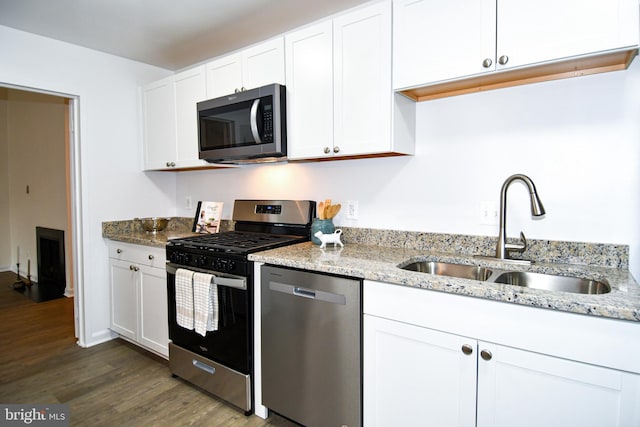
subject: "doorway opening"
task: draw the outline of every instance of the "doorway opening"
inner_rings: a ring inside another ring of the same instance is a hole
[[[10,270],[25,277],[30,273],[24,267],[36,267],[35,276],[39,288],[43,280],[48,292],[73,298],[75,335],[82,346],[83,326],[81,291],[81,220],[79,135],[77,131],[78,97],[33,88],[9,85],[0,83],[0,100],[3,104],[4,136],[3,142],[7,151],[6,167],[8,177],[6,184],[9,215],[7,222],[8,246],[11,250],[10,261]],[[54,236],[45,231],[44,237],[36,234],[42,229],[62,232]],[[38,157],[44,158],[43,167],[37,168]],[[22,259],[19,272],[16,264]],[[54,108],[55,114],[47,114],[50,110]],[[13,255],[17,246],[19,255]],[[50,178],[47,174],[53,174],[54,178]]]

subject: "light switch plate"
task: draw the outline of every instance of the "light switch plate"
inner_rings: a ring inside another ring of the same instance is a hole
[[[347,208],[346,217],[347,219],[356,220],[358,219],[359,210],[358,201],[349,200],[348,202],[347,200]]]
[[[484,225],[497,225],[499,220],[497,203],[494,201],[484,201],[480,203],[480,223]]]

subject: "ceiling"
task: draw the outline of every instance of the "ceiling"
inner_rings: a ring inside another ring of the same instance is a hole
[[[219,55],[283,33],[302,25],[365,2],[367,0],[0,0],[0,25],[48,37],[172,70],[178,70]]]

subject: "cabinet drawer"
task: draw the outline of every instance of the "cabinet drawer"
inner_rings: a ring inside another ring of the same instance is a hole
[[[163,268],[166,262],[165,249],[140,245],[136,245],[122,242],[110,242],[108,246],[109,248],[109,258],[126,261],[137,264],[150,266],[151,267]]]

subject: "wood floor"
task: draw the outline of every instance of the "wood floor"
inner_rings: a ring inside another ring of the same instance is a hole
[[[176,378],[172,378],[165,360],[119,339],[86,349],[78,346],[74,337],[73,312],[73,298],[63,298],[40,303],[35,303],[10,287],[15,280],[15,273],[0,272],[0,403],[48,404],[53,403],[64,403],[70,406],[70,425],[75,426],[213,426],[246,427],[277,426],[288,427],[297,425],[275,415],[264,421],[256,416],[245,417],[243,413]]]

